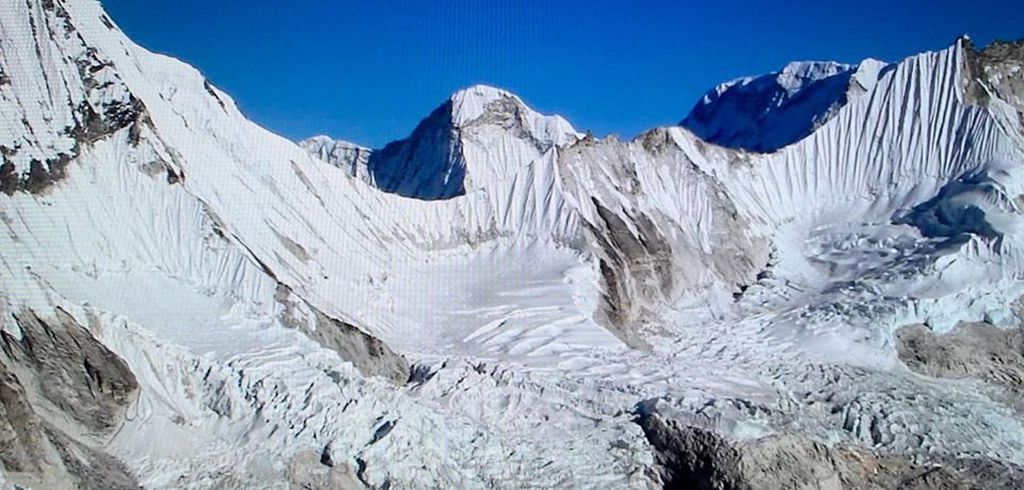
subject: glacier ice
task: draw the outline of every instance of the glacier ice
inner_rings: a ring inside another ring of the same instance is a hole
[[[98,486],[275,488],[290,485],[411,488],[594,487],[656,488],[668,484],[870,486],[923,477],[924,484],[1013,484],[1022,480],[1024,419],[1013,400],[1020,366],[999,370],[983,359],[956,378],[935,356],[952,339],[967,338],[956,362],[995,351],[1010,364],[1021,358],[984,345],[1020,329],[1020,244],[1023,148],[1020,45],[1003,42],[979,51],[966,40],[894,63],[796,63],[775,74],[726,83],[705,97],[681,126],[652,129],[630,141],[585,135],[561,117],[538,113],[509,91],[478,85],[455,93],[402,140],[375,150],[321,136],[295,144],[246,120],[229,96],[180,61],[146,51],[127,38],[93,0],[31,0],[0,9],[0,229],[0,407],[1,481],[44,488]]]

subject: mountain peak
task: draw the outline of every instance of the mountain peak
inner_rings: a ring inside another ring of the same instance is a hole
[[[478,119],[486,113],[489,107],[500,101],[509,101],[520,108],[530,110],[519,97],[506,90],[483,84],[477,84],[456,92],[448,99],[451,104],[452,123],[456,126],[461,126]]]
[[[787,64],[775,77],[777,83],[792,95],[814,82],[851,71],[856,69],[856,65],[845,64],[832,61],[800,61]]]
[[[477,84],[458,90],[452,94],[450,98],[453,102],[460,101],[480,101],[485,103],[502,98],[518,98],[508,90],[485,84]]]
[[[790,63],[778,71],[760,76],[739,78],[719,85],[705,94],[680,124],[705,140],[722,146],[757,152],[772,152],[801,139],[826,122],[853,96],[873,87],[886,64],[869,58],[857,66],[831,61],[802,61]]]
[[[582,137],[563,117],[540,114],[529,107],[517,96],[506,90],[484,85],[474,85],[453,94],[448,100],[420,122],[408,138],[390,143],[369,156],[368,166],[375,185],[384,191],[426,200],[447,199],[467,193],[466,178],[471,175],[476,188],[486,188],[492,183],[502,181],[519,168],[498,157],[501,152],[488,152],[487,148],[514,148],[517,156],[530,155],[536,158],[553,147],[571,143]]]
[[[494,116],[489,121],[507,128],[518,126],[529,136],[545,146],[569,144],[583,136],[562,116],[541,114],[530,107],[518,96],[507,90],[481,84],[477,84],[454,93],[449,100],[451,107],[451,124],[455,127],[462,127],[489,115]]]
[[[891,487],[908,480],[926,487],[1022,487],[1024,418],[1013,404],[1024,368],[1020,334],[1024,231],[1024,139],[1016,118],[1024,105],[1024,45],[1006,43],[973,52],[962,44],[892,64],[799,63],[730,87],[694,121],[722,142],[789,145],[766,155],[718,148],[678,128],[651,129],[633,141],[582,139],[564,119],[534,111],[507,90],[475,85],[448,98],[406,138],[368,154],[351,143],[315,136],[300,147],[250,121],[196,70],[138,47],[112,26],[96,0],[26,0],[0,9],[0,420],[0,487],[68,488],[275,487],[462,487],[509,481],[509,466],[526,476],[510,485],[661,488],[685,482],[708,487],[810,487],[827,480],[859,488]],[[356,173],[350,179],[320,158]],[[696,471],[683,457],[716,471]]]

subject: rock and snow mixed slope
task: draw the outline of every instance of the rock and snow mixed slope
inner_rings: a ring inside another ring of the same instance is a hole
[[[324,135],[319,135],[299,142],[299,146],[321,159],[326,161],[346,171],[349,176],[372,184],[373,180],[368,170],[368,162],[371,150],[353,143],[341,140],[336,140]]]
[[[93,0],[27,0],[0,9],[0,271],[0,463],[3,483],[43,488],[112,487],[603,487],[653,488],[670,484],[718,487],[1020,485],[1024,458],[1017,340],[1023,152],[1021,46],[1005,42],[977,52],[967,41],[889,65],[798,64],[765,78],[727,84],[695,109],[683,127],[658,128],[630,141],[585,137],[562,118],[538,114],[512,93],[480,85],[459,92],[427,117],[408,138],[374,151],[320,137],[295,145],[247,121],[231,100],[192,68],[131,43]]]

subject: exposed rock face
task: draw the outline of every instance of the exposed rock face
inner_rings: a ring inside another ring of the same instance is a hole
[[[605,313],[612,328],[630,345],[641,346],[640,336],[627,328],[642,320],[643,310],[640,298],[668,298],[676,291],[672,273],[673,263],[671,248],[647,215],[640,213],[631,216],[626,210],[626,216],[638,231],[634,234],[625,220],[595,201],[594,205],[601,220],[591,230],[591,235],[599,245],[599,252],[602,256],[600,267],[604,285]]]
[[[330,317],[293,294],[285,285],[279,285],[274,299],[285,307],[280,319],[284,324],[300,330],[322,345],[337,352],[341,358],[352,363],[366,376],[381,376],[397,384],[404,384],[410,377],[410,367],[405,358],[395,352],[385,343],[350,324]]]
[[[734,442],[713,430],[680,424],[657,413],[641,411],[637,420],[651,444],[656,447],[659,477],[665,488],[722,490],[769,489],[928,489],[1017,488],[1024,483],[1024,469],[985,459],[939,457],[933,462],[916,462],[902,456],[880,454],[866,448],[826,444],[798,435],[770,436],[750,441]]]
[[[562,187],[580,211],[589,239],[599,257],[603,283],[604,313],[611,328],[631,345],[640,346],[636,326],[657,322],[656,313],[660,304],[671,303],[682,295],[718,287],[737,290],[754,281],[757,273],[768,260],[768,247],[749,233],[748,221],[736,211],[736,205],[714,176],[703,170],[693,159],[703,147],[691,136],[675,128],[653,130],[627,143],[613,138],[582,141],[561,151],[559,164]]]
[[[69,315],[58,309],[54,319],[41,319],[34,311],[25,309],[14,315],[20,331],[20,339],[1,330],[2,348],[0,355],[0,413],[0,462],[11,479],[20,483],[48,488],[133,488],[138,486],[123,464],[102,451],[102,447],[123,422],[126,411],[137,395],[138,384],[126,364],[107,349]]]
[[[1024,335],[1020,328],[1006,330],[987,323],[961,323],[949,333],[939,335],[923,325],[913,325],[901,328],[897,333],[899,358],[914,372],[935,378],[956,379],[973,378],[999,389],[1003,393],[997,393],[997,398],[1024,414]]]
[[[969,101],[976,103],[986,104],[993,98],[1007,104],[1016,111],[1022,128],[1024,128],[1024,75],[1024,40],[1010,42],[997,40],[979,51],[969,40],[962,40],[966,45],[965,53],[967,69],[965,72],[969,78],[966,82],[966,90]]]
[[[307,331],[308,335],[321,344],[338,352],[342,358],[353,363],[365,376],[382,376],[397,384],[404,384],[409,378],[409,366],[404,358],[394,352],[382,341],[363,332],[350,324],[331,318],[318,311],[314,311],[317,324],[315,330]]]
[[[306,490],[356,490],[369,488],[360,481],[355,472],[348,464],[327,464],[316,452],[306,451],[296,455],[288,471],[291,488]]]
[[[26,93],[42,90],[49,94],[48,100],[42,101],[43,109],[29,118],[22,119],[21,123],[31,136],[15,138],[0,135],[0,191],[10,195],[17,191],[41,194],[66,176],[66,167],[91,145],[125,128],[130,128],[129,140],[136,144],[144,127],[151,126],[149,115],[142,101],[133,95],[118,75],[113,63],[87,44],[72,22],[62,3],[50,1],[39,3],[29,1],[17,7],[26,9],[24,17],[36,42],[56,50],[55,54],[70,60],[64,71],[41,65],[29,67],[32,71],[13,78],[6,74],[0,75],[0,105],[4,112],[15,113],[18,102]],[[51,127],[63,120],[64,126],[55,133]]]
[[[138,386],[128,367],[123,361],[97,341],[69,315],[58,309],[56,320],[45,321],[29,310],[14,314],[23,335],[19,342],[6,333],[2,333],[5,354],[14,362],[30,369],[47,381],[38,386],[43,397],[59,408],[92,434],[100,435],[107,434],[119,424],[121,412],[134,398]]]
[[[750,135],[755,149],[789,145],[765,156],[716,146],[677,126],[651,131],[630,142],[584,138],[563,119],[536,113],[508,91],[476,86],[455,94],[408,138],[365,160],[369,183],[414,200],[377,191],[244,118],[231,99],[189,66],[144,50],[120,34],[94,0],[26,0],[0,10],[0,115],[0,187],[14,196],[0,195],[0,320],[6,333],[0,374],[2,479],[48,488],[147,486],[453,488],[480,486],[775,488],[1021,486],[1015,466],[1024,463],[1024,419],[974,383],[911,376],[894,361],[893,324],[1000,317],[1021,276],[1019,204],[990,189],[1020,192],[1024,144],[1007,123],[1008,103],[963,104],[961,44],[888,67],[821,65],[776,76],[752,101],[732,134]],[[986,347],[967,354],[1000,360],[970,371],[1013,387],[1020,374],[999,364],[1017,362],[1009,353]],[[638,426],[629,410],[648,397],[675,401],[671,411],[639,410]],[[86,329],[51,305],[93,314]],[[909,227],[892,222],[905,209],[917,209]],[[770,277],[757,278],[774,249]],[[933,367],[949,361],[915,354]],[[401,353],[420,366],[412,375]]]

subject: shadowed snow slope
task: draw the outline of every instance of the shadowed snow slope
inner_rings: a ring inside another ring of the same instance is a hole
[[[486,188],[493,188],[516,173],[519,163],[529,162],[555,146],[574,141],[579,136],[567,121],[558,116],[543,116],[531,110],[516,95],[491,87],[479,85],[458,92],[420,123],[408,139],[391,143],[370,155],[367,164],[372,183],[381,190],[424,200],[446,199]],[[303,144],[312,152],[320,153],[326,142],[315,138]]]
[[[950,380],[928,354],[906,369],[905,325],[933,344],[962,322],[984,323],[986,329],[1019,328],[1022,154],[1020,49],[1014,43],[977,51],[965,41],[890,65],[793,64],[781,73],[727,84],[695,110],[695,124],[652,130],[631,141],[583,136],[561,117],[538,114],[507,91],[479,85],[454,94],[402,140],[373,151],[320,136],[296,145],[245,120],[231,99],[188,66],[132,44],[93,0],[28,0],[0,9],[0,115],[0,482],[39,487],[278,488],[285,486],[399,488],[579,487],[652,488],[683,482],[712,488],[749,485],[768,474],[779,488],[841,483],[855,488],[906,480],[937,464],[941,483],[1014,486],[1024,462],[1022,415],[991,363],[963,369],[967,379]],[[985,334],[971,342],[1013,337]]]
[[[857,66],[826,62],[798,62],[787,65],[782,71],[763,76],[741,78],[720,85],[705,95],[680,124],[705,140],[723,146],[757,152],[770,152],[798,141],[826,122],[848,101],[872,89],[886,64],[869,58]]]

